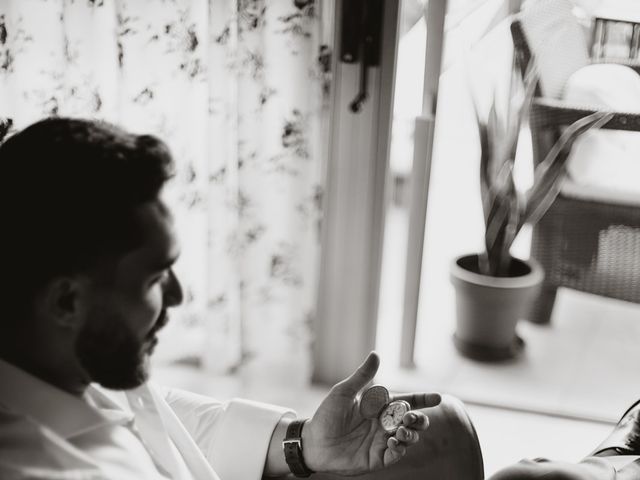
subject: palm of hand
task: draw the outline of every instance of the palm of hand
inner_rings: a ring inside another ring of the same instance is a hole
[[[378,420],[364,418],[360,413],[356,399],[351,396],[332,391],[328,397],[324,400],[314,415],[310,423],[311,428],[306,442],[310,442],[317,446],[313,451],[322,453],[319,457],[306,459],[308,466],[315,470],[320,466],[331,465],[331,470],[337,473],[351,475],[379,469],[394,463],[397,459],[387,447],[387,441],[390,435],[382,429]]]

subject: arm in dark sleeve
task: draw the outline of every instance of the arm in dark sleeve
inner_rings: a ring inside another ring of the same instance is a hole
[[[501,470],[487,480],[632,480],[640,480],[640,476],[636,477],[622,477],[618,475],[612,463],[607,460],[606,457],[587,457],[586,459],[576,464],[561,462],[550,461],[545,459],[525,460]]]

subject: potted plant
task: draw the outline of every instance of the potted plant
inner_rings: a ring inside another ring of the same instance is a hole
[[[533,224],[541,218],[556,198],[566,171],[565,164],[567,155],[558,155],[570,149],[576,138],[590,128],[598,128],[610,120],[612,113],[598,112],[577,121],[565,130],[545,159],[535,167],[533,185],[527,191],[520,191],[514,180],[514,168],[519,136],[522,124],[528,118],[537,81],[534,71],[530,69],[524,77],[523,85],[510,96],[506,109],[506,121],[498,113],[495,95],[486,121],[481,120],[476,100],[472,94],[479,133],[481,150],[480,173],[481,196],[484,218],[484,251],[477,254],[459,256],[451,263],[450,276],[456,292],[457,321],[454,342],[458,350],[465,356],[481,360],[500,360],[514,357],[525,345],[516,333],[516,325],[535,297],[545,274],[536,260],[514,258],[510,252],[512,244],[525,223]]]

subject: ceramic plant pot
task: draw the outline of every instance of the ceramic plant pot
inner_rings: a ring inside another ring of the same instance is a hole
[[[480,274],[478,267],[478,254],[457,257],[451,264],[450,277],[456,291],[456,331],[454,335],[454,342],[458,350],[467,357],[484,361],[497,361],[512,358],[522,351],[524,343],[516,333],[516,326],[518,322],[529,309],[538,292],[544,277],[543,270],[539,263],[532,259],[528,260],[512,259],[508,276],[498,277]]]

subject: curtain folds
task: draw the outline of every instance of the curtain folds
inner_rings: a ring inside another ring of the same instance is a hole
[[[315,0],[4,0],[0,6],[0,115],[12,118],[17,129],[50,114],[102,118],[134,131],[154,133],[167,141],[175,157],[178,172],[168,189],[184,251],[176,267],[185,289],[185,304],[174,312],[173,321],[163,334],[158,353],[161,358],[201,363],[214,372],[252,372],[257,365],[263,373],[287,365],[287,377],[275,380],[305,382],[309,377],[311,326],[315,301],[323,166],[321,128],[326,102],[323,98],[323,74],[318,59],[321,20]]]

